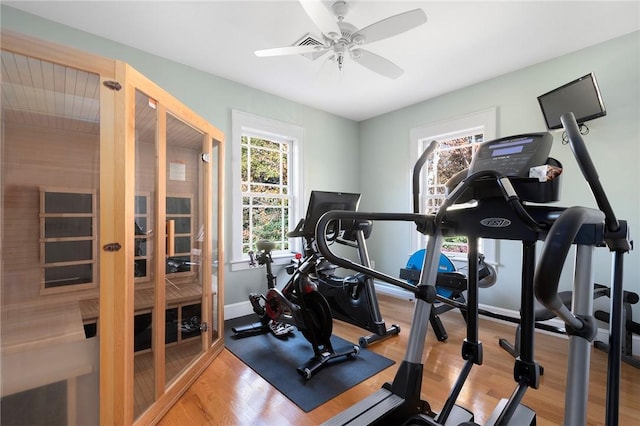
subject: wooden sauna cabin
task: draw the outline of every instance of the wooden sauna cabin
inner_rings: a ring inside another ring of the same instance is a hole
[[[2,231],[1,302],[1,423],[94,424],[113,425],[148,424],[158,420],[223,348],[223,314],[222,237],[224,134],[127,64],[7,32],[2,33],[1,227]]]

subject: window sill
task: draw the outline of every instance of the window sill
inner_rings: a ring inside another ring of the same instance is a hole
[[[233,272],[258,268],[259,266],[256,262],[254,266],[250,265],[248,257],[237,260],[230,260],[230,270]],[[294,252],[289,254],[280,254],[272,256],[273,261],[272,265],[277,266],[288,265],[295,257]]]

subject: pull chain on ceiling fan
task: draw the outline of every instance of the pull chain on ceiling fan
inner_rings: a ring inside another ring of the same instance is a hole
[[[288,46],[255,51],[255,55],[259,57],[281,56],[314,53],[332,53],[330,59],[338,64],[339,71],[343,68],[344,58],[347,54],[357,63],[383,76],[396,79],[401,76],[404,71],[394,63],[370,51],[360,48],[364,45],[400,34],[426,23],[427,19],[426,15],[422,9],[415,9],[386,18],[363,28],[359,30],[353,25],[344,20],[350,6],[344,1],[336,1],[332,6],[333,16],[321,1],[314,0],[300,0],[301,5],[314,23],[322,33],[324,43],[319,45]]]

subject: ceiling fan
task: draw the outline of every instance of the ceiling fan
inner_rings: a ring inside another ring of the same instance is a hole
[[[315,0],[300,0],[301,5],[314,23],[322,31],[323,44],[315,45],[291,46],[259,50],[254,52],[256,56],[263,57],[318,53],[322,55],[331,52],[329,59],[337,63],[339,70],[343,69],[344,59],[347,54],[357,63],[383,76],[396,79],[403,74],[404,70],[392,62],[376,54],[360,47],[364,45],[400,34],[423,24],[427,21],[426,15],[422,9],[415,9],[389,17],[360,29],[344,20],[349,8],[347,1],[335,1],[332,6],[333,16],[321,1]]]

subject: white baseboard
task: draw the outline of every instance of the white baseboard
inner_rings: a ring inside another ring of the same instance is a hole
[[[387,295],[405,300],[415,300],[415,295],[412,293],[395,286],[381,282],[376,281],[374,285],[375,285],[376,293],[381,294]]]
[[[251,303],[248,301],[225,305],[224,310],[224,319],[227,320],[251,314],[253,310]],[[376,293],[387,295],[405,300],[415,300],[415,295],[408,291],[403,290],[394,286],[379,282],[375,282]],[[519,312],[517,311],[506,309],[480,303],[479,308],[498,314],[515,318],[519,318]],[[599,328],[598,333],[595,340],[608,343],[609,334],[608,329]],[[632,353],[636,356],[640,355],[640,336],[634,335],[632,342]],[[564,323],[560,320],[556,318],[542,322],[551,326],[560,328],[564,328]],[[490,317],[482,317],[487,319],[516,327],[516,324],[506,321]],[[535,329],[539,332],[564,338],[568,336],[540,329]]]
[[[247,299],[247,301],[226,305],[224,307],[224,320],[227,320],[244,316],[253,313],[253,309],[251,304]]]

